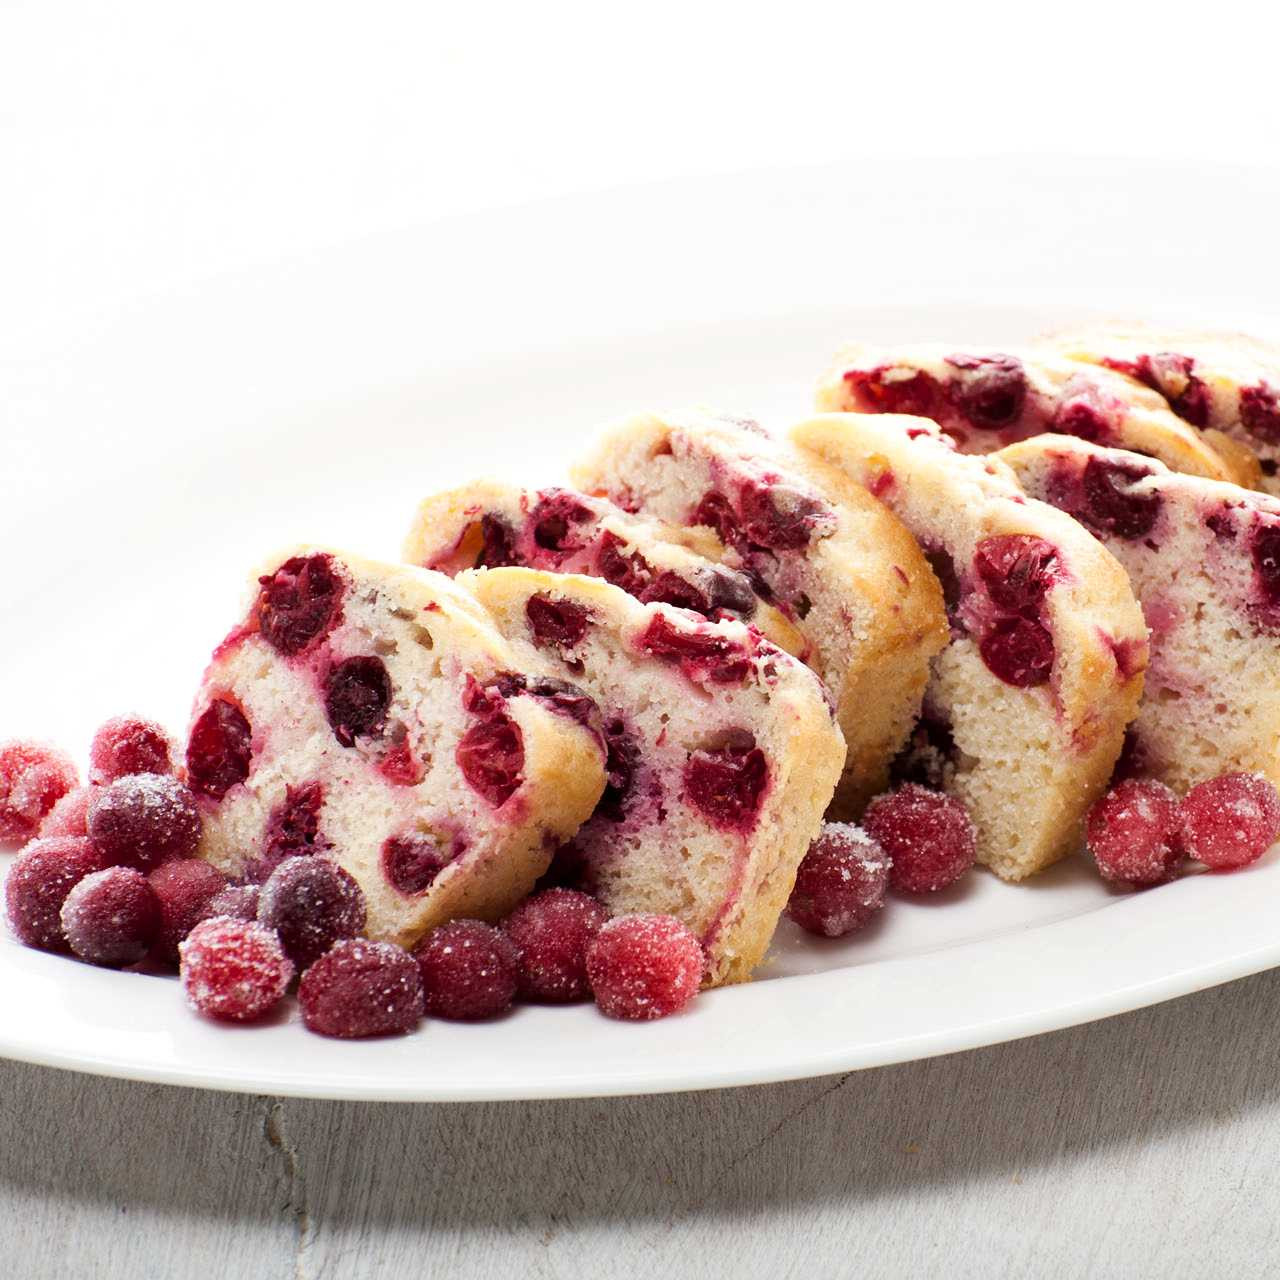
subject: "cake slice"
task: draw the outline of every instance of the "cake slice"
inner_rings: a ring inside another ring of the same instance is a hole
[[[948,345],[921,343],[887,348],[855,343],[842,349],[820,382],[816,402],[819,411],[918,415],[936,421],[963,452],[980,454],[1049,430],[1149,454],[1177,471],[1250,485],[1257,484],[1260,475],[1254,455],[1223,437],[1218,446],[1172,412],[1162,396],[1107,368],[1083,364],[1050,350],[957,349]]]
[[[833,816],[852,817],[886,783],[888,764],[903,743],[919,711],[931,657],[945,645],[947,633],[940,589],[917,545],[897,519],[844,476],[818,460],[802,457],[753,423],[699,412],[637,415],[610,428],[572,474],[579,487],[678,527],[703,526],[717,533],[725,563],[746,573],[761,593],[803,634],[807,660],[829,689],[848,749]]]
[[[1013,470],[1026,492],[1071,514],[1100,538],[1126,569],[1150,629],[1151,656],[1143,699],[1131,731],[1125,767],[1161,780],[1180,792],[1223,773],[1257,772],[1280,784],[1280,500],[1235,486],[1177,474],[1150,459],[1120,450],[1102,449],[1071,438],[1047,435],[1014,445],[999,455]]]
[[[1121,565],[1089,532],[1051,506],[1024,498],[1008,468],[996,460],[960,454],[934,423],[911,417],[829,414],[802,423],[791,432],[792,443],[839,469],[890,508],[923,545],[944,585],[951,625],[951,643],[935,661],[917,739],[899,763],[898,776],[946,788],[964,801],[978,833],[978,860],[1007,880],[1021,880],[1077,848],[1083,816],[1104,787],[1120,752],[1126,726],[1136,711],[1147,659],[1146,627]]]
[[[676,915],[699,937],[707,956],[706,986],[746,980],[764,952],[792,889],[798,865],[818,831],[842,766],[845,748],[814,673],[739,621],[710,621],[692,612],[660,604],[644,604],[600,579],[516,567],[463,572],[457,580],[480,600],[525,667],[549,661],[555,678],[580,685],[601,709],[608,746],[608,786],[594,815],[557,859],[557,875],[590,890],[615,914],[638,912]]]
[[[603,738],[584,694],[539,682],[546,670],[538,664],[523,667],[472,597],[441,574],[378,563],[321,547],[305,547],[274,558],[257,577],[245,617],[216,650],[196,700],[186,753],[187,779],[204,815],[201,855],[234,879],[262,880],[287,856],[329,857],[353,876],[366,896],[368,936],[408,945],[426,929],[458,915],[498,919],[521,899],[547,867],[552,853],[593,810],[605,786]]]
[[[495,481],[482,481],[427,498],[420,506],[402,552],[408,562],[453,575],[465,569],[514,565],[600,577],[619,586],[643,602],[662,602],[689,609],[711,619],[728,616],[753,623],[770,641],[804,659],[805,638],[779,610],[759,597],[747,575],[717,562],[724,549],[710,529],[675,527],[625,512],[606,499],[559,487],[534,491]]]

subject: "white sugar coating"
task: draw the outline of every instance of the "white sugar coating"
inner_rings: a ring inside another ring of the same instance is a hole
[[[691,932],[672,917],[653,914],[634,914],[612,918],[603,926],[587,949],[587,965],[590,982],[599,1007],[611,1016],[635,1020],[652,1020],[678,1011],[700,991],[704,956]]]
[[[257,923],[228,916],[214,916],[199,923],[179,945],[180,982],[189,1004],[198,1012],[214,1018],[241,1020],[258,1016],[283,996],[294,974],[294,966],[285,955],[274,932]]]
[[[863,828],[856,824],[844,822],[826,822],[814,844],[833,851],[861,866],[872,877],[883,875],[892,867],[892,861],[877,841]],[[843,872],[845,878],[852,878],[852,872]]]

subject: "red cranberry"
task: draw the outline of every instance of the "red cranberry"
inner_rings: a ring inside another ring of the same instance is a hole
[[[609,917],[605,908],[590,895],[567,888],[552,888],[536,894],[522,902],[504,922],[503,927],[515,946],[519,960],[519,990],[526,998],[553,1003],[564,1003],[584,999],[590,995],[586,969],[586,947]]]
[[[477,557],[474,567],[501,567],[517,564],[515,553],[515,533],[511,526],[504,521],[492,515],[487,514],[482,517],[481,524],[482,547]]]
[[[552,649],[564,657],[581,643],[593,621],[587,610],[571,601],[554,599],[545,592],[528,597],[525,610],[528,623],[535,642],[541,647]]]
[[[423,1015],[424,999],[420,969],[410,953],[390,943],[350,940],[339,942],[304,973],[297,992],[305,1026],[315,1033],[342,1038],[361,1038],[408,1033],[415,1028]]]
[[[78,772],[69,757],[54,747],[30,740],[11,740],[0,745],[0,841],[27,840],[35,835],[43,819],[60,799],[79,784]]]
[[[256,612],[260,633],[275,650],[286,657],[300,653],[319,637],[330,632],[340,619],[344,585],[335,569],[332,557],[318,553],[309,557],[294,557],[282,564],[273,574],[262,577]]]
[[[517,989],[518,956],[514,944],[501,930],[476,920],[463,919],[444,924],[428,932],[415,947],[414,954],[421,974],[425,1011],[429,1015],[455,1020],[477,1020],[495,1016],[509,1009]]]
[[[244,782],[249,773],[251,756],[251,727],[243,712],[233,703],[225,699],[215,699],[194,723],[187,747],[188,780],[192,790],[217,801],[222,799],[230,788]]]
[[[66,952],[69,948],[62,929],[60,914],[67,895],[81,879],[104,868],[103,858],[83,835],[39,838],[29,843],[12,863],[5,881],[5,894],[7,913],[13,932],[23,945],[52,952]]]
[[[976,835],[967,811],[958,799],[910,783],[874,799],[864,814],[863,826],[891,860],[890,885],[899,892],[918,893],[936,892],[950,885],[975,863]]]
[[[1179,815],[1179,830],[1183,849],[1196,860],[1215,870],[1229,870],[1245,866],[1257,860],[1271,845],[1280,831],[1280,795],[1272,784],[1260,774],[1232,773],[1199,783],[1182,799]]]
[[[649,583],[638,591],[637,596],[643,603],[662,603],[705,615],[711,612],[711,602],[708,596],[693,583],[673,571],[663,571],[653,577]]]
[[[464,709],[483,718],[464,733],[456,749],[456,759],[463,776],[472,788],[494,807],[500,807],[513,796],[523,782],[524,753],[522,736],[518,724],[504,711],[504,699],[498,693],[485,691],[469,676],[463,698]]]
[[[106,721],[97,731],[90,749],[90,779],[92,783],[105,784],[127,775],[143,773],[168,774],[173,770],[169,736],[158,724],[135,717],[123,716]]]
[[[1177,843],[1178,801],[1173,792],[1164,784],[1152,779],[1130,779],[1119,783],[1093,805],[1086,820],[1086,842],[1104,879],[1137,886],[1157,884],[1171,878],[1180,856]]]
[[[256,921],[257,917],[260,893],[260,886],[253,884],[229,884],[222,888],[210,899],[205,912],[206,919],[216,916],[225,916],[244,921]]]
[[[606,764],[606,785],[596,811],[598,815],[615,822],[623,822],[632,789],[640,755],[638,743],[622,720],[614,720],[605,726],[607,751]]]
[[[384,663],[377,656],[354,656],[336,664],[326,676],[324,690],[326,715],[337,739],[344,747],[352,747],[357,737],[380,735],[384,729],[386,717],[392,698],[392,684]]]
[[[208,916],[211,901],[226,885],[225,877],[209,863],[195,859],[169,861],[151,871],[147,878],[160,907],[161,924],[156,950],[158,957],[175,965],[178,960],[178,945],[198,922]]]
[[[1042,624],[1032,619],[1014,616],[998,620],[984,634],[979,645],[980,656],[989,670],[1007,684],[1021,688],[1038,686],[1049,680],[1054,660],[1055,648],[1051,634]]]
[[[538,502],[530,514],[534,542],[542,549],[564,556],[583,547],[585,543],[575,526],[591,523],[594,518],[593,512],[575,495],[568,490],[548,489],[540,493]]]
[[[1069,379],[1065,385],[1050,425],[1052,431],[1081,438],[1097,444],[1106,444],[1115,435],[1114,414],[1120,406],[1113,398],[1106,395],[1086,376],[1077,375]]]
[[[681,625],[664,613],[659,612],[654,614],[646,628],[636,639],[636,646],[640,651],[676,664],[689,680],[719,683],[733,683],[745,681],[751,672],[752,653],[742,643],[718,632],[705,624]]]
[[[705,494],[691,513],[688,523],[692,525],[701,525],[712,529],[726,546],[735,546],[742,550],[746,544],[737,524],[737,517],[727,498],[713,488]]]
[[[412,746],[407,736],[391,744],[378,762],[377,767],[382,776],[392,783],[399,786],[415,786],[424,780],[429,767],[429,760],[419,759],[414,753]]]
[[[753,617],[758,607],[757,594],[745,574],[716,566],[706,570],[706,592],[711,610],[723,610],[745,619]]]
[[[1012,534],[989,537],[979,543],[973,557],[974,572],[995,604],[1012,612],[1035,614],[1039,609],[1050,586],[1058,574],[1058,550],[1044,539],[1030,535]]]
[[[652,1020],[679,1012],[698,994],[705,967],[705,956],[696,936],[678,918],[662,915],[638,914],[616,917],[603,925],[587,947],[586,960],[588,979],[598,1008],[609,1017],[627,1020]]]
[[[434,882],[437,877],[462,851],[460,842],[441,841],[438,837],[417,833],[392,835],[384,843],[381,854],[383,871],[389,883],[399,892],[405,895],[415,895],[425,892]]]
[[[638,594],[651,575],[651,569],[644,557],[637,552],[626,553],[619,549],[626,545],[623,539],[606,529],[598,540],[596,556],[596,573],[607,581],[634,595]]]
[[[595,702],[579,685],[553,677],[530,678],[506,672],[490,686],[505,699],[524,692],[539,700],[547,709],[575,720],[599,739],[603,740],[603,730],[599,708]]]
[[[1021,362],[1014,357],[1006,355],[977,356],[958,354],[946,357],[946,363],[958,371],[949,388],[952,402],[957,411],[972,425],[980,429],[993,430],[1008,426],[1017,421],[1022,413],[1028,389],[1026,376]]]
[[[926,372],[903,366],[883,365],[871,370],[850,370],[844,376],[856,407],[865,412],[902,414],[933,417],[940,406],[942,395],[938,383]]]
[[[1150,470],[1141,464],[1117,462],[1092,456],[1084,467],[1082,482],[1083,511],[1079,513],[1087,523],[1102,531],[1130,540],[1142,538],[1150,531],[1159,514],[1161,499],[1157,493],[1133,493],[1131,485],[1151,474]]]
[[[750,745],[731,744],[718,748],[691,752],[684,769],[684,786],[690,801],[718,829],[746,834],[755,827],[768,785],[769,771],[765,756],[747,734]]]
[[[121,778],[104,789],[91,806],[88,819],[88,833],[108,862],[147,869],[170,859],[192,856],[198,846],[202,824],[194,799],[189,789],[172,777],[153,774],[135,774]]]
[[[813,842],[801,863],[786,913],[809,932],[828,937],[843,936],[866,927],[882,907],[888,883],[890,864],[882,849],[865,831],[850,823],[824,823],[821,833]]]
[[[156,941],[162,924],[159,903],[145,876],[133,867],[111,866],[82,878],[67,894],[60,913],[62,929],[71,948],[79,957],[93,964],[109,967],[120,967],[142,961]]]
[[[337,940],[356,937],[366,924],[366,909],[364,896],[355,880],[342,868],[324,858],[303,856],[287,859],[272,872],[261,889],[258,908],[258,922],[277,932],[285,952],[299,969],[304,969],[325,953]]]
[[[83,836],[87,834],[87,818],[89,805],[95,794],[95,787],[82,786],[66,793],[50,810],[41,822],[38,833],[40,837],[67,836]]]
[[[1242,425],[1251,435],[1267,444],[1280,444],[1280,393],[1265,382],[1240,390],[1239,411]]]
[[[261,1016],[281,1000],[294,974],[294,967],[284,953],[276,935],[254,921],[216,915],[197,924],[179,945],[180,983],[190,1006],[206,1017],[228,1021],[248,1021]]]
[[[1136,377],[1146,385],[1159,392],[1167,401],[1174,412],[1193,425],[1202,428],[1208,425],[1209,407],[1208,388],[1194,372],[1194,360],[1187,356],[1175,353],[1165,352],[1153,355],[1141,354],[1136,364]]]
[[[1250,612],[1261,626],[1272,629],[1280,624],[1280,523],[1259,523],[1253,533],[1251,555],[1254,567],[1254,587],[1257,598],[1249,603]]]
[[[819,498],[781,480],[772,478],[761,481],[750,479],[741,483],[736,504],[737,523],[743,535],[752,545],[775,551],[805,548],[817,534],[829,532],[835,521],[834,513],[828,504]]]
[[[252,879],[263,880],[282,862],[291,857],[321,853],[331,848],[331,842],[321,834],[319,819],[324,800],[324,784],[313,780],[296,786],[286,786],[285,798],[270,812],[265,826],[262,857],[254,863]]]

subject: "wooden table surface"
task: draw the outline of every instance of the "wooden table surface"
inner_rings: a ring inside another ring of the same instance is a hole
[[[840,1277],[1255,1277],[1280,1273],[1279,1168],[1273,1145],[1280,1136],[1280,972],[1273,972],[1101,1023],[932,1061],[768,1087],[634,1099],[410,1106],[281,1100],[126,1083],[10,1063],[0,1064],[0,1275],[18,1280],[54,1277],[237,1280],[357,1277],[719,1277],[818,1280]]]

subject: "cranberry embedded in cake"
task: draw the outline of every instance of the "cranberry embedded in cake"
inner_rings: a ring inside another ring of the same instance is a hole
[[[379,657],[369,655],[348,658],[334,666],[325,677],[324,690],[326,712],[335,736],[344,747],[354,746],[356,738],[381,736],[392,699],[392,685],[385,665]]]
[[[729,638],[708,626],[684,626],[676,623],[669,614],[657,613],[635,642],[641,652],[672,662],[691,680],[698,682],[735,683],[746,679],[751,669],[752,653],[744,644]]]
[[[425,892],[447,866],[465,851],[465,841],[460,837],[452,839],[434,833],[413,832],[389,836],[383,845],[381,857],[383,872],[390,884],[402,895],[415,895]]]
[[[252,736],[249,722],[240,708],[228,699],[219,697],[212,700],[195,722],[190,733],[186,756],[189,784],[192,790],[219,802],[232,787],[244,782],[249,775],[252,752]]]
[[[583,548],[590,536],[589,530],[579,534],[578,527],[591,524],[594,515],[591,509],[569,490],[550,489],[543,491],[529,518],[535,544],[545,551],[564,557]]]
[[[852,407],[864,412],[902,414],[932,417],[943,398],[938,384],[930,374],[915,368],[885,364],[869,369],[850,369],[842,375],[853,399]]]
[[[486,689],[469,676],[463,700],[464,708],[479,720],[461,738],[455,753],[458,765],[466,781],[495,808],[501,807],[520,788],[524,763],[524,751],[520,728],[507,712],[505,697],[494,688]]]
[[[1250,435],[1268,444],[1280,444],[1280,392],[1265,382],[1243,389],[1240,394],[1240,417],[1242,425]]]
[[[979,642],[979,652],[986,667],[1005,683],[1017,688],[1029,688],[1045,684],[1051,677],[1056,648],[1051,633],[1042,623],[1030,618],[1011,616],[997,619],[983,634]]]
[[[340,619],[344,587],[331,556],[323,554],[288,559],[272,574],[263,576],[255,613],[260,633],[277,652],[288,657],[297,655],[334,627]]]
[[[1132,485],[1151,474],[1151,468],[1138,463],[1124,463],[1101,457],[1091,457],[1084,468],[1080,483],[1081,508],[1074,513],[1089,525],[1101,531],[1132,540],[1143,538],[1151,531],[1159,514],[1161,502],[1159,495],[1153,492],[1134,493]]]
[[[249,869],[250,879],[265,880],[286,858],[323,852],[331,847],[331,843],[320,830],[320,815],[324,800],[324,788],[322,783],[313,780],[294,785],[287,785],[284,799],[270,812],[263,832],[262,855],[252,863]]]
[[[1021,361],[1013,356],[998,354],[983,356],[953,354],[945,357],[945,363],[956,371],[948,383],[948,394],[955,409],[971,425],[986,430],[998,430],[1013,424],[1021,417],[1028,392],[1026,375]]]
[[[555,599],[547,593],[530,597],[526,607],[526,614],[532,635],[538,644],[554,649],[562,656],[569,654],[582,640],[591,622],[588,611],[568,601]]]
[[[1280,519],[1257,517],[1251,540],[1251,556],[1253,567],[1253,597],[1249,604],[1249,611],[1256,624],[1268,631],[1280,630]]]
[[[1001,608],[1020,613],[1038,611],[1059,571],[1059,554],[1055,547],[1039,536],[1024,534],[990,536],[977,544],[973,559],[974,572],[992,601]]]
[[[684,770],[685,791],[693,805],[700,810],[715,827],[725,831],[745,833],[754,829],[768,787],[769,771],[765,756],[748,734],[739,742],[737,734],[733,742],[719,747],[697,750],[690,754]]]

